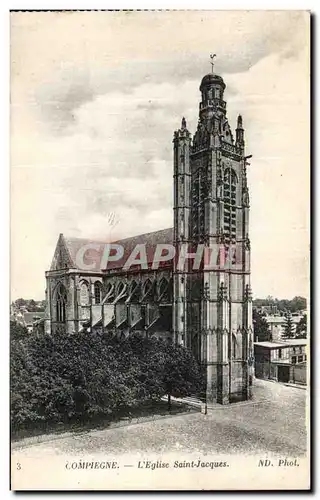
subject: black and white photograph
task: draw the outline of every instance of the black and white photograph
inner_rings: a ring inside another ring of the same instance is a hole
[[[264,10],[52,11],[10,11],[10,381],[11,489],[15,491],[149,491],[310,490],[310,12],[302,10]]]

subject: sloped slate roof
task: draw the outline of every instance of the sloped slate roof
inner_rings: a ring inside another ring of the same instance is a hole
[[[62,252],[57,247],[64,247],[63,251],[68,257],[68,266],[81,270],[83,269],[79,262],[79,251],[86,246],[87,248],[84,253],[83,258],[84,264],[92,266],[91,272],[99,272],[103,271],[100,266],[106,244],[111,243],[96,240],[80,238],[66,237],[61,234],[58,241],[55,255]],[[144,244],[146,249],[147,261],[149,263],[153,261],[156,245],[161,244],[173,244],[173,228],[168,228],[162,230],[151,232],[111,242],[113,244],[122,245],[124,249],[124,254],[120,260],[108,262],[107,269],[121,269],[136,246],[140,244]],[[50,270],[57,269],[57,258],[54,258]],[[94,247],[90,249],[90,245]]]
[[[108,263],[108,269],[117,268],[122,267],[125,263],[130,255],[137,245],[144,244],[146,250],[147,262],[150,263],[153,261],[155,251],[158,244],[173,244],[173,228],[170,228],[162,230],[144,234],[129,238],[119,240],[113,243],[121,245],[124,247],[124,254],[122,258],[117,261]]]

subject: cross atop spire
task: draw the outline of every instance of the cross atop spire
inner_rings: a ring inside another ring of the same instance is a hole
[[[216,54],[210,54],[210,58],[211,62],[210,61],[211,66],[211,70],[213,74],[214,61],[213,63],[215,56],[216,58]]]

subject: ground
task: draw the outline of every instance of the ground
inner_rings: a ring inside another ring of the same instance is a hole
[[[295,456],[303,455],[306,449],[305,407],[306,390],[262,380],[255,380],[255,396],[253,402],[240,403],[226,407],[218,406],[205,415],[196,411],[189,414],[164,418],[158,420],[109,429],[102,429],[56,435],[50,435],[40,438],[29,438],[13,443],[13,454],[28,454],[32,449],[32,454],[71,454],[75,455],[96,453],[121,454],[134,451],[138,452],[159,453],[174,451],[191,451],[205,454],[220,453],[230,454],[237,453],[251,454],[268,453]]]

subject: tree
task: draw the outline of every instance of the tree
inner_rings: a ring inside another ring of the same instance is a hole
[[[38,307],[38,311],[45,311],[46,307],[46,300],[42,300],[42,302],[41,300]]]
[[[253,310],[253,318],[254,340],[257,341],[268,341],[272,340],[272,337],[270,329],[268,324],[264,316],[259,312],[255,310]]]
[[[287,312],[285,316],[285,320],[284,329],[282,336],[282,337],[286,339],[290,339],[295,337],[294,326],[290,312]]]
[[[270,295],[268,295],[265,300],[266,301],[266,305],[272,305],[274,303],[275,299]]]
[[[43,312],[45,309],[46,302],[45,300],[36,302],[34,299],[26,299],[20,298],[15,301],[11,304],[14,306],[18,309],[20,309],[24,307],[30,312]]]
[[[291,310],[291,301],[287,299],[279,299],[281,300],[277,300],[277,307],[280,312],[286,312],[290,310]]]
[[[296,296],[289,302],[291,302],[291,306],[290,308],[291,312],[296,312],[304,310],[307,308],[307,302],[305,298],[304,297]]]
[[[164,392],[168,397],[168,408],[171,409],[171,396],[178,397],[185,397],[199,392],[203,387],[203,375],[199,365],[191,352],[183,346],[165,342],[163,343],[162,358],[162,362],[160,366],[162,365],[162,379]]]
[[[38,311],[38,307],[36,303],[33,299],[31,299],[27,301],[27,305],[28,311],[32,312],[36,312]]]
[[[14,305],[18,308],[20,308],[26,306],[26,302],[28,301],[24,300],[26,299],[21,298],[17,299],[14,303]]]
[[[296,328],[296,338],[307,338],[307,315],[305,314],[300,320]]]
[[[300,311],[305,310],[307,306],[307,302],[305,298],[300,296],[297,296],[292,299],[283,299],[273,298],[272,296],[268,296],[264,299],[254,299],[252,304],[256,307],[269,306],[275,306],[280,313],[289,311],[292,313]]]

